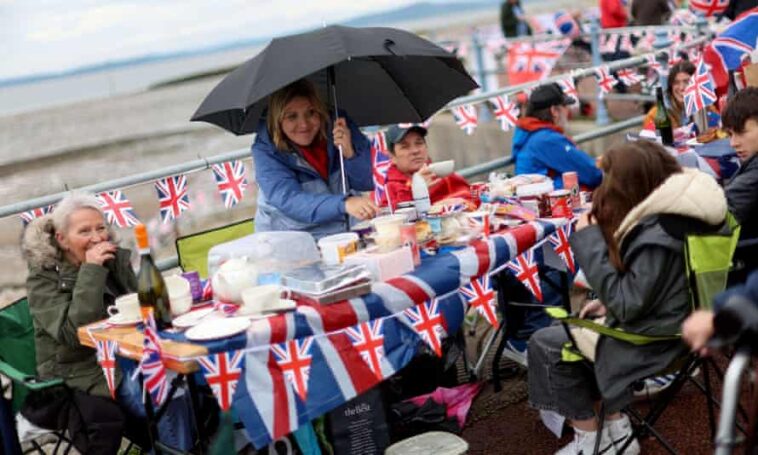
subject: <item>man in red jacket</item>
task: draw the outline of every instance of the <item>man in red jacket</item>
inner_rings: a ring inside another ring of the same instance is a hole
[[[431,163],[425,138],[427,130],[420,126],[412,126],[404,129],[396,125],[389,128],[385,135],[390,153],[391,163],[386,175],[386,190],[389,202],[394,209],[399,203],[413,200],[411,185],[412,175],[417,172],[422,175],[428,187],[430,199],[432,203],[448,198],[459,197],[470,201],[475,204],[471,199],[470,187],[464,178],[457,174],[453,173],[445,177],[438,177],[427,165]]]
[[[600,12],[601,28],[613,28],[626,26],[628,22],[628,14],[626,8],[626,2],[623,0],[600,0],[599,4]]]

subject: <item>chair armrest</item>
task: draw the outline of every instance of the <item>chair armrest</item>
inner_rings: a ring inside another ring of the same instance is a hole
[[[655,342],[677,340],[681,338],[681,335],[661,336],[655,336],[638,334],[624,331],[620,329],[608,327],[590,320],[571,316],[563,307],[548,307],[544,309],[549,316],[566,324],[584,328],[612,338],[627,342],[636,345],[643,345]]]
[[[63,384],[63,380],[59,378],[44,380],[40,380],[34,376],[28,375],[18,370],[9,364],[3,361],[0,361],[0,373],[8,377],[14,382],[18,383],[31,390],[35,391],[45,389],[54,386]]]

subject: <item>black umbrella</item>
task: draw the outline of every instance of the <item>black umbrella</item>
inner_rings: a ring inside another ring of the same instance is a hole
[[[308,77],[321,89],[322,99],[331,101],[331,107],[337,109],[335,86],[339,91],[339,108],[344,109],[359,126],[424,121],[451,100],[478,87],[455,56],[436,45],[412,33],[392,28],[357,28],[341,26],[329,26],[311,32],[274,39],[265,49],[226,76],[209,94],[194,113],[191,120],[209,122],[239,135],[254,132],[261,116],[268,103],[268,96],[277,90],[301,78]]]

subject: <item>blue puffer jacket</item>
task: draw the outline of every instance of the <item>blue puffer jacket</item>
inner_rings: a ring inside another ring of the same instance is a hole
[[[262,121],[259,125],[255,141],[252,146],[252,152],[258,188],[257,210],[255,219],[256,231],[275,231],[292,230],[309,232],[317,239],[327,235],[346,231],[345,216],[345,197],[342,192],[338,151],[330,139],[328,143],[329,167],[329,181],[325,181],[303,157],[299,151],[284,151],[276,149],[270,137],[266,124]],[[350,190],[369,191],[373,189],[371,166],[370,141],[361,132],[353,122],[348,119],[355,156],[344,163],[348,180]],[[329,124],[327,131],[331,132],[333,126]]]
[[[602,181],[602,171],[596,167],[594,160],[590,155],[580,149],[564,135],[555,130],[553,125],[530,117],[520,119],[513,137],[512,151],[515,161],[515,175],[526,174],[536,174],[547,175],[554,179],[554,187],[558,189],[563,188],[561,175],[565,172],[573,171],[577,172],[580,184],[590,188],[596,188]]]

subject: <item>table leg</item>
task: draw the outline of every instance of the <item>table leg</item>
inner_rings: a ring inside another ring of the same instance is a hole
[[[144,378],[143,373],[139,373],[140,384],[142,385],[142,391],[141,393],[145,408],[146,418],[148,426],[148,439],[151,447],[152,447],[156,454],[160,454],[160,450],[156,446],[157,437],[158,433],[157,424],[153,407],[152,400],[144,386]]]
[[[199,444],[202,453],[205,453],[208,446],[209,440],[203,423],[200,406],[198,399],[199,390],[193,373],[192,374],[187,375],[187,381],[192,409],[192,414],[198,437]]]

